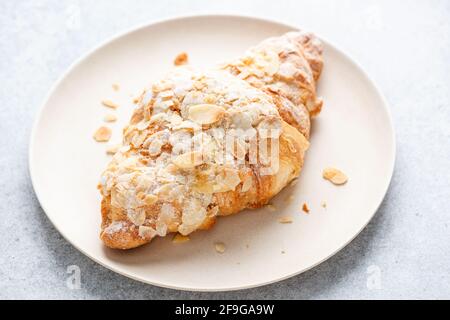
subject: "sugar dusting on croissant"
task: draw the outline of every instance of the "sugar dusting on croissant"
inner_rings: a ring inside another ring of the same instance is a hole
[[[143,93],[128,126],[124,130],[123,144],[102,174],[99,188],[103,197],[101,206],[102,222],[100,237],[108,247],[123,249],[133,248],[150,242],[154,237],[176,232],[187,235],[197,230],[210,228],[218,216],[233,214],[247,208],[257,208],[264,205],[300,173],[305,153],[309,145],[310,117],[320,112],[322,101],[316,97],[315,85],[322,70],[322,49],[320,41],[312,35],[304,32],[290,32],[280,37],[268,39],[251,49],[241,58],[205,72],[179,67]]]

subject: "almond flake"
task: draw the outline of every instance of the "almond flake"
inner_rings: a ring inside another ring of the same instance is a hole
[[[103,99],[102,104],[105,106],[110,108],[117,109],[119,106],[110,100],[104,100]]]
[[[174,92],[172,90],[168,90],[166,91],[160,92],[159,95],[163,100],[169,99],[173,97],[174,96]]]
[[[290,184],[291,187],[293,187],[297,185],[298,181],[297,177],[296,179],[293,179]]]
[[[197,151],[193,151],[195,152],[190,152],[179,155],[174,159],[172,160],[175,165],[179,168],[184,169],[188,169],[193,168],[196,166],[203,164],[203,158],[202,153],[201,153]]]
[[[221,192],[234,191],[237,185],[239,185],[241,181],[239,175],[239,171],[234,169],[228,168],[224,168],[222,172],[216,177],[217,179],[217,183],[214,187],[214,191],[217,192]]]
[[[111,138],[112,132],[110,128],[102,126],[96,131],[93,137],[98,142],[107,142]]]
[[[143,199],[146,205],[152,205],[157,202],[158,198],[157,196],[150,194],[146,195],[145,195],[144,199]]]
[[[226,248],[225,244],[222,242],[217,242],[214,244],[216,252],[221,253],[219,254],[223,254],[225,252]]]
[[[268,204],[266,207],[270,210],[268,211],[272,211],[272,212],[276,211],[276,207],[272,204]]]
[[[128,219],[134,224],[137,226],[141,226],[144,222],[146,218],[146,215],[144,210],[140,210],[136,209],[137,210],[128,210],[127,215]]]
[[[222,119],[225,113],[225,111],[223,107],[212,104],[201,104],[197,105],[189,107],[189,113],[188,118],[198,124],[203,125],[207,125],[212,124]]]
[[[117,116],[116,116],[112,114],[109,114],[105,115],[105,116],[103,120],[106,122],[115,122],[117,120]]]
[[[323,170],[323,178],[330,181],[331,182],[336,185],[341,185],[345,184],[348,180],[347,176],[341,171],[337,169],[333,168],[330,167]]]
[[[113,154],[117,153],[121,146],[120,144],[118,145],[112,145],[107,147],[106,152],[106,153],[110,155],[115,155]]]
[[[147,226],[139,226],[139,231],[138,229],[139,235],[140,237],[145,238],[152,238],[156,235],[156,231],[152,228]]]
[[[172,241],[173,243],[178,244],[184,243],[190,240],[191,239],[187,236],[185,236],[181,234],[177,233],[173,238]]]
[[[179,54],[178,54],[175,59],[174,61],[174,65],[178,66],[183,65],[188,63],[188,57],[187,53],[183,52]]]
[[[120,86],[116,83],[112,84],[112,87],[114,91],[119,91],[120,90]]]
[[[285,216],[278,218],[278,222],[284,224],[288,224],[293,222],[292,218],[289,216]]]

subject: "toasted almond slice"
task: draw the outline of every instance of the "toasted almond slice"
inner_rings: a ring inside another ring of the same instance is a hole
[[[179,155],[174,159],[172,160],[175,165],[179,168],[184,169],[188,169],[193,168],[196,166],[203,164],[203,158],[202,153],[197,151],[192,151],[194,152],[190,152]]]
[[[105,116],[103,120],[106,122],[115,122],[117,120],[117,116],[112,114],[109,114],[105,115]]]
[[[347,176],[341,171],[335,168],[330,167],[323,170],[323,178],[330,181],[331,182],[336,185],[341,185],[345,184],[348,180]]]
[[[241,182],[239,175],[239,171],[234,169],[226,168],[225,167],[222,183],[230,190],[235,190],[236,186]]]
[[[146,205],[152,205],[157,202],[158,198],[157,196],[151,194],[147,194],[146,196],[145,194],[144,201]]]
[[[156,231],[152,228],[148,226],[144,226],[140,225],[138,230],[139,236],[143,238],[152,238],[156,235]]]
[[[279,218],[278,217],[278,222],[284,224],[288,224],[293,222],[292,217],[288,216],[283,216]]]
[[[167,91],[163,91],[159,93],[159,96],[164,100],[166,100],[172,98],[174,96],[174,92],[171,90],[165,90]]]
[[[207,84],[198,80],[195,83],[194,81],[193,87],[197,90],[201,90],[207,86]]]
[[[117,153],[121,146],[120,144],[116,145],[111,145],[107,147],[106,152],[106,153],[110,155],[115,155],[113,154]]]
[[[303,203],[302,207],[302,211],[303,211],[308,214],[310,211],[309,207],[308,207],[307,203]]]
[[[220,106],[212,104],[201,104],[197,105],[189,107],[189,112],[188,119],[189,119],[201,125],[207,125],[212,124],[222,119],[225,113],[224,108]]]
[[[187,236],[185,236],[181,234],[177,233],[173,238],[172,241],[173,243],[178,244],[184,243],[189,241],[191,239]]]
[[[110,128],[102,126],[94,133],[94,139],[98,142],[107,142],[111,138],[112,132]]]
[[[120,89],[120,88],[119,84],[115,83],[111,85],[113,86],[112,87],[114,91],[119,91]]]
[[[194,191],[205,194],[210,194],[214,193],[215,189],[214,188],[214,184],[211,183],[207,181],[206,182],[202,181],[199,181],[193,185],[192,188]]]
[[[179,66],[179,65],[183,65],[188,63],[188,56],[186,52],[181,52],[183,53],[178,54],[175,59],[174,61],[174,65]]]
[[[216,252],[221,253],[219,254],[223,254],[225,252],[226,248],[225,244],[222,242],[217,242],[214,244]]]
[[[119,106],[110,100],[102,100],[102,104],[107,107],[114,109],[117,109]]]

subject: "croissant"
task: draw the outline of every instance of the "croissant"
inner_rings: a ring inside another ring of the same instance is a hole
[[[164,79],[156,83],[142,94],[128,126],[123,131],[123,144],[103,173],[98,187],[102,195],[101,209],[102,219],[100,238],[107,247],[122,249],[134,248],[150,242],[154,237],[176,232],[187,235],[197,230],[208,229],[215,223],[217,217],[236,213],[244,209],[261,207],[301,173],[310,132],[310,116],[319,113],[323,102],[316,97],[315,85],[322,70],[322,47],[320,41],[311,34],[302,32],[290,32],[280,37],[267,39],[251,49],[242,57],[208,71],[199,71],[179,66]]]

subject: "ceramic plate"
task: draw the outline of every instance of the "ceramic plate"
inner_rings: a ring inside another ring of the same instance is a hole
[[[105,154],[106,145],[95,142],[91,136],[111,110],[99,104],[102,99],[111,99],[121,106],[116,112],[120,120],[111,126],[113,130],[112,143],[120,141],[122,128],[128,121],[133,109],[132,97],[170,70],[175,56],[184,51],[188,52],[191,64],[203,67],[239,56],[249,47],[268,37],[280,35],[296,27],[260,19],[234,16],[213,16],[209,15],[172,19],[147,25],[121,35],[103,44],[74,64],[52,89],[35,122],[30,145],[30,171],[35,191],[45,212],[60,233],[79,250],[97,262],[114,271],[140,281],[160,286],[180,289],[212,291],[240,289],[263,285],[296,275],[324,261],[346,245],[365,227],[375,213],[387,190],[393,171],[395,152],[394,134],[388,109],[383,98],[367,75],[348,57],[324,40],[324,69],[319,85],[318,94],[324,98],[323,112],[313,121],[311,144],[301,176],[297,184],[286,188],[273,201],[276,211],[261,209],[243,212],[234,216],[220,218],[212,230],[193,233],[190,242],[174,245],[170,237],[157,239],[148,245],[131,251],[117,251],[106,248],[99,239],[101,197],[96,187],[101,173],[110,158]],[[322,179],[322,170],[328,166],[340,168],[349,176],[346,186],[337,187]],[[213,244],[218,241],[226,243],[226,251],[222,255],[216,252]],[[293,224],[280,224],[276,219],[287,214],[293,217]],[[302,213],[301,206],[305,201],[310,207],[310,214]],[[112,89],[112,83],[120,84],[119,92]],[[325,200],[326,208],[320,206]]]

